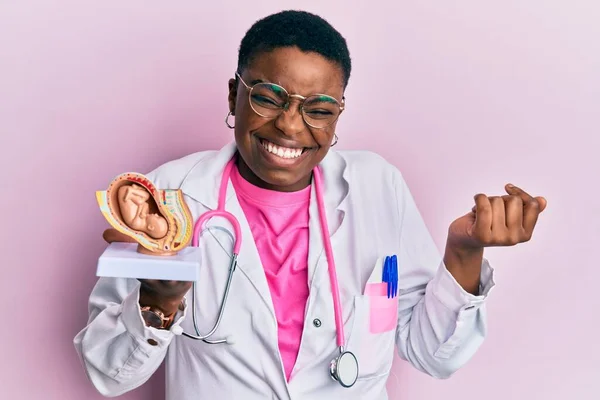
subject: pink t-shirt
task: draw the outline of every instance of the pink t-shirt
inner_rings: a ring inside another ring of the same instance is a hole
[[[310,186],[297,192],[281,192],[264,189],[251,184],[241,177],[237,168],[232,169],[231,179],[242,209],[249,223],[268,282],[278,325],[278,343],[287,379],[289,379],[298,355],[304,323],[305,307],[309,292],[307,263],[308,258]]]

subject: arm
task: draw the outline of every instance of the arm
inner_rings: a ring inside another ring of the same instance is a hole
[[[140,205],[148,201],[151,195],[144,189],[139,186],[133,184],[131,185],[127,185],[119,188],[119,195],[122,195],[124,202],[131,201],[137,205]]]
[[[105,396],[117,396],[140,386],[147,381],[161,364],[166,355],[168,346],[180,330],[180,325],[185,318],[186,306],[183,311],[177,311],[177,306],[187,290],[178,283],[164,283],[160,281],[140,281],[136,279],[114,278],[100,278],[90,295],[88,305],[89,317],[86,325],[74,339],[74,344],[88,378],[99,392]],[[168,331],[147,327],[142,320],[140,304],[159,307],[166,315],[177,312]],[[157,185],[168,187],[179,184],[168,181],[164,183],[159,180],[161,170],[166,171],[162,175],[179,177],[179,173],[167,173],[171,170],[163,167],[145,175]],[[108,242],[131,241],[132,239],[114,230],[106,230],[103,238]],[[172,287],[184,293],[176,303],[173,299]],[[160,295],[166,291],[168,295],[167,301]],[[118,193],[122,200],[127,193]]]
[[[184,317],[179,314],[169,330],[160,330],[146,327],[142,319],[139,306],[140,282],[134,279],[114,278],[100,278],[91,294],[89,302],[89,318],[87,326],[75,337],[74,343],[87,375],[97,390],[105,396],[117,396],[133,389],[145,383],[161,364],[166,354],[168,346],[173,339]]]
[[[398,259],[399,273],[399,319],[396,334],[396,342],[400,357],[409,362],[418,369],[437,378],[448,378],[470,359],[484,340],[486,329],[486,316],[484,304],[489,291],[493,286],[493,272],[486,260],[476,267],[480,273],[477,277],[479,296],[466,292],[448,270],[437,249],[418,210],[410,191],[400,173],[396,171],[395,182],[401,228]]]
[[[187,307],[177,313],[169,330],[159,330],[147,327],[143,324],[139,304],[158,307],[168,315],[175,310],[191,286],[191,282],[147,281],[141,282],[135,279],[107,278],[100,278],[89,299],[89,318],[86,326],[74,339],[75,346],[88,376],[98,391],[107,396],[117,396],[141,385],[150,377],[159,366],[167,353],[167,349],[176,334],[181,332],[180,325],[186,317]],[[145,176],[158,187],[168,189],[180,188],[184,178],[203,157],[215,153],[206,152],[199,154],[194,154],[166,163]],[[119,232],[108,230],[103,234],[106,242],[119,241]],[[156,345],[151,344],[148,340],[155,341]]]

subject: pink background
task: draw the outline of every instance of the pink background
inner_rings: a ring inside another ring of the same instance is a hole
[[[597,152],[600,144],[600,6],[597,1],[523,0],[441,2],[362,2],[358,5],[321,0],[302,2],[303,6],[326,17],[347,37],[355,66],[347,93],[348,109],[339,124],[339,148],[376,150],[402,169],[438,245],[443,246],[448,223],[471,208],[474,193],[500,194],[508,181],[549,198],[549,207],[540,220],[532,242],[512,248],[490,250],[486,253],[497,269],[498,286],[489,301],[489,337],[472,361],[448,381],[435,381],[398,360],[389,384],[391,399],[595,399],[600,398],[598,268],[595,264],[600,228]],[[233,135],[225,126],[227,80],[234,73],[238,43],[253,21],[281,8],[281,1],[235,2],[165,2],[129,1],[91,3],[69,0],[36,2],[0,1],[0,156],[3,221],[0,292],[2,325],[0,332],[2,397],[9,399],[99,399],[78,363],[71,339],[86,322],[86,300],[95,281],[95,261],[104,247],[100,234],[106,225],[95,203],[94,192],[105,187],[116,174],[128,170],[147,171],[158,164],[190,152],[223,146]],[[149,383],[122,399],[163,399],[162,369]]]

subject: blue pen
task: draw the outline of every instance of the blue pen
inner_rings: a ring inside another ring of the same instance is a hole
[[[390,298],[396,297],[398,292],[398,276],[397,255],[390,256],[386,256],[384,263],[382,275],[382,282],[387,283],[387,297]]]
[[[393,255],[391,259],[392,269],[392,279],[391,279],[393,283],[393,296],[391,297],[396,297],[398,292],[398,271],[397,256]]]
[[[386,256],[384,263],[382,274],[382,282],[387,283],[386,288],[387,292],[387,296],[389,299],[390,293],[390,279],[389,281],[390,273],[389,269],[390,267],[390,257]]]

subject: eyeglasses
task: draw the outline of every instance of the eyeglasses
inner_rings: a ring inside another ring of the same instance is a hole
[[[265,118],[277,118],[284,110],[288,111],[292,97],[298,99],[300,102],[299,108],[305,123],[314,128],[322,129],[334,123],[344,109],[344,99],[340,102],[332,96],[321,94],[317,94],[306,97],[296,94],[289,94],[287,90],[281,86],[273,83],[263,82],[256,83],[252,86],[247,85],[236,71],[236,75],[249,92],[249,100],[251,107],[256,114]]]

